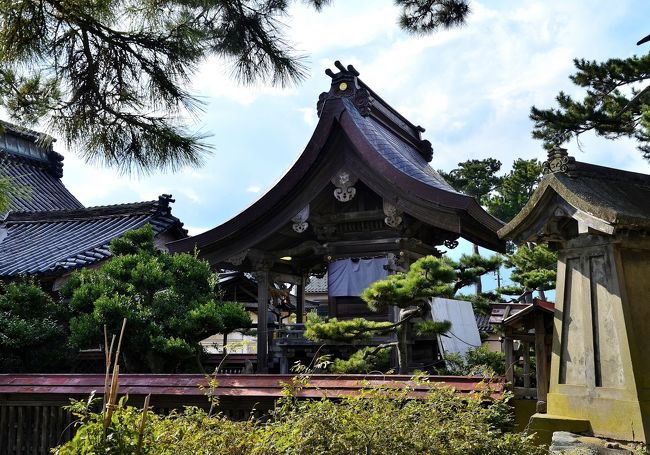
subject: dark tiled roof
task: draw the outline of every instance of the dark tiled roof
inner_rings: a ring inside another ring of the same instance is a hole
[[[371,116],[363,117],[350,99],[344,98],[343,102],[356,125],[374,147],[391,165],[405,174],[426,184],[445,191],[456,193],[454,189],[431,167],[421,152],[410,143],[399,137],[376,119]]]
[[[8,277],[23,274],[56,274],[92,264],[107,258],[110,254],[108,247],[111,240],[130,230],[139,228],[147,223],[152,226],[156,234],[171,231],[179,238],[187,236],[181,222],[171,214],[169,203],[173,201],[169,195],[163,195],[156,201],[76,209],[33,212],[10,212],[0,226],[0,276]]]
[[[12,194],[10,206],[10,210],[17,211],[70,210],[83,208],[82,204],[70,193],[53,171],[49,163],[42,163],[20,157],[7,154],[0,150],[0,176],[10,177],[22,193],[17,197]]]
[[[44,135],[0,121],[0,128],[2,132],[0,136],[0,176],[11,178],[20,193],[11,195],[10,210],[17,211],[70,210],[83,208],[82,204],[67,190],[61,181],[63,170],[63,157],[52,149],[52,139]]]
[[[308,283],[305,287],[305,293],[327,293],[328,289],[328,277],[326,273],[323,277],[319,278],[315,276],[311,276]]]
[[[560,149],[568,162],[568,169],[546,174],[525,206],[506,226],[499,230],[499,235],[503,238],[513,239],[527,231],[531,222],[537,226],[530,237],[530,241],[537,241],[540,221],[538,217],[544,217],[544,210],[558,204],[562,200],[574,209],[582,212],[593,219],[600,220],[612,230],[650,230],[650,175],[627,171],[586,163],[573,161],[564,149]],[[566,216],[571,217],[573,213],[563,207]],[[592,221],[582,221],[588,225]]]
[[[490,315],[475,314],[475,318],[477,323],[477,325],[479,332],[484,333],[490,333],[494,331],[491,324],[490,323]]]

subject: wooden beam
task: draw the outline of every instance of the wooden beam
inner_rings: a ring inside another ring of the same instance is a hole
[[[513,340],[509,336],[507,331],[504,340],[504,348],[506,364],[506,379],[511,385],[514,385],[514,353]]]
[[[530,382],[531,377],[530,360],[530,346],[528,342],[522,342],[523,350],[523,360],[524,366],[523,371],[524,379],[523,377],[524,383],[524,388],[529,389],[531,381]]]

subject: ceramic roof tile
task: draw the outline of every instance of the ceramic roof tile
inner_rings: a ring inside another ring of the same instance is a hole
[[[63,210],[32,212],[10,212],[7,217],[0,225],[0,276],[8,277],[23,274],[48,274],[71,270],[98,262],[111,256],[108,247],[111,240],[130,230],[138,228],[149,222],[156,234],[175,229],[180,238],[186,235],[179,220],[171,215],[169,204],[172,200],[169,196],[163,196],[158,201],[95,207],[73,210]]]
[[[65,187],[58,176],[53,172],[49,164],[35,161],[12,155],[0,149],[0,176],[10,177],[17,187],[24,189],[24,195],[11,197],[10,210],[19,211],[65,210],[83,208],[83,206]]]
[[[305,293],[326,293],[328,290],[328,277],[326,273],[324,276],[320,278],[313,276],[310,277],[309,282],[305,287]]]

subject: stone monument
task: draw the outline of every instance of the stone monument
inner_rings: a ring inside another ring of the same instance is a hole
[[[552,431],[561,430],[577,432],[592,431],[595,435],[619,440],[650,442],[650,348],[647,344],[650,336],[650,176],[575,161],[564,149],[554,149],[544,164],[545,175],[528,203],[516,217],[499,231],[500,237],[517,242],[545,242],[558,251],[558,272],[550,380],[546,414],[536,414],[531,421],[531,430],[546,434],[548,440]]]

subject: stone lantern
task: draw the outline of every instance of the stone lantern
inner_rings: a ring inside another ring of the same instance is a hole
[[[547,399],[547,414],[536,414],[531,423],[531,431],[591,431],[596,435],[620,440],[650,442],[650,275],[650,176],[575,161],[564,149],[554,149],[544,164],[545,175],[528,203],[514,219],[499,231],[499,235],[518,244],[525,242],[545,242],[558,251],[558,270],[549,392]]]

